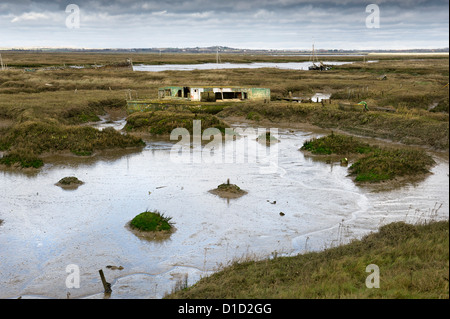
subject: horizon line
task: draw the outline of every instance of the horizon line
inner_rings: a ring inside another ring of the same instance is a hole
[[[187,47],[134,47],[130,48],[122,47],[108,47],[100,48],[78,47],[63,47],[41,46],[31,46],[27,47],[0,47],[0,51],[17,50],[74,50],[79,51],[88,50],[92,51],[93,50],[127,50],[125,51],[140,50],[200,50],[205,49],[220,48],[228,50],[253,51],[270,51],[305,52],[310,52],[310,49],[303,49],[299,48],[295,49],[277,48],[238,48],[225,46]],[[393,51],[400,52],[425,51],[429,52],[438,51],[437,53],[449,52],[449,47],[438,47],[434,48],[425,48],[403,49],[354,49],[332,48],[316,48],[315,51],[347,51],[370,52],[374,52]]]

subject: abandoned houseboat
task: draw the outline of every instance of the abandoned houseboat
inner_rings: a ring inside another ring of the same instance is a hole
[[[166,86],[168,87],[159,88],[158,93],[158,99],[165,99],[174,100],[181,99],[191,101],[213,102],[228,101],[233,100],[237,101],[250,100],[265,100],[266,102],[270,101],[270,89],[266,88],[239,87],[235,86],[218,87],[212,86],[194,87]]]

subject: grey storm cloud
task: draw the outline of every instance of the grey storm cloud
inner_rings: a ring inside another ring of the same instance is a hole
[[[354,0],[318,0],[314,1],[302,0],[170,0],[163,1],[93,0],[44,0],[40,1],[22,0],[0,0],[0,47],[32,42],[37,43],[57,44],[74,43],[78,46],[89,45],[142,47],[155,46],[198,46],[215,44],[243,47],[299,47],[302,42],[312,43],[313,38],[325,40],[323,46],[356,46],[377,48],[390,45],[395,47],[414,46],[448,46],[448,0],[399,0],[370,0],[366,1]],[[81,10],[81,29],[69,34],[64,24],[67,14],[65,10],[68,4],[76,4]],[[366,6],[372,3],[377,4],[380,9],[381,28],[377,30],[366,30],[365,21],[368,14],[365,10]],[[202,37],[191,36],[201,33]]]
[[[28,8],[46,8],[54,10],[64,10],[68,4],[75,4],[87,10],[100,10],[112,14],[121,14],[128,13],[141,14],[156,11],[166,10],[172,12],[180,13],[206,11],[213,11],[222,13],[233,12],[251,12],[262,8],[274,12],[300,9],[306,6],[312,6],[318,9],[360,8],[369,4],[374,3],[380,6],[401,8],[413,11],[419,11],[423,8],[431,7],[442,8],[448,8],[448,1],[444,0],[402,0],[398,1],[386,0],[367,1],[355,0],[332,1],[328,0],[244,0],[191,0],[139,1],[117,0],[57,0],[53,1],[45,0],[41,1],[21,0],[5,0],[0,2],[3,6],[2,9],[8,11],[26,10]]]

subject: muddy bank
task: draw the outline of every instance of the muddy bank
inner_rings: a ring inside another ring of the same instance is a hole
[[[80,186],[84,184],[84,182],[79,180],[78,178],[71,176],[67,177],[65,177],[58,181],[55,185],[67,190],[74,190],[78,188]]]
[[[359,111],[355,112],[340,110],[336,103],[322,107],[316,104],[271,102],[270,104],[245,103],[240,106],[230,106],[217,115],[224,119],[232,118],[248,120],[259,119],[252,122],[264,125],[275,125],[279,127],[302,128],[309,125],[316,126],[330,130],[340,130],[351,134],[369,137],[387,139],[409,145],[421,145],[436,150],[449,150],[449,129],[448,114],[418,114],[412,115],[400,112],[392,113],[374,111],[366,112]]]
[[[192,135],[194,131],[194,121],[200,121],[201,125],[200,129],[204,130],[208,128],[215,128],[222,132],[229,127],[229,125],[214,115],[208,114],[199,114],[186,111],[177,112],[169,111],[150,111],[146,112],[137,112],[128,116],[126,125],[123,129],[127,132],[140,132],[149,133],[153,135],[169,135],[176,129],[185,129]]]
[[[101,130],[88,126],[66,126],[55,123],[35,121],[29,121],[15,125],[4,136],[0,136],[0,142],[5,144],[3,157],[1,159],[1,163],[13,168],[18,164],[24,168],[30,167],[39,168],[44,164],[42,158],[47,154],[63,153],[68,151],[74,155],[84,157],[93,155],[100,150],[136,147],[136,148],[145,146],[145,143],[139,138],[134,136],[123,134],[111,127]]]
[[[161,242],[170,239],[171,235],[176,232],[176,227],[172,226],[170,230],[156,231],[146,231],[140,230],[130,225],[131,221],[127,223],[126,222],[125,228],[139,238],[151,241]]]
[[[216,188],[211,190],[209,190],[209,193],[216,195],[222,198],[231,199],[239,198],[249,193],[238,186],[234,184],[230,184],[229,179],[227,182],[220,185]]]

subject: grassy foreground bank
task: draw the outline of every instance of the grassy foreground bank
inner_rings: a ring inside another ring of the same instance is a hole
[[[398,222],[389,224],[380,228],[378,232],[370,234],[349,244],[332,248],[319,252],[312,252],[292,257],[280,257],[265,260],[236,263],[208,277],[202,279],[193,286],[170,294],[165,298],[190,298],[195,299],[218,298],[222,299],[247,298],[275,299],[280,298],[326,298],[330,299],[341,298],[449,298],[449,221],[440,221],[417,225]],[[380,271],[379,288],[366,288],[366,279],[372,272],[366,272],[366,267],[371,264],[377,265]]]

